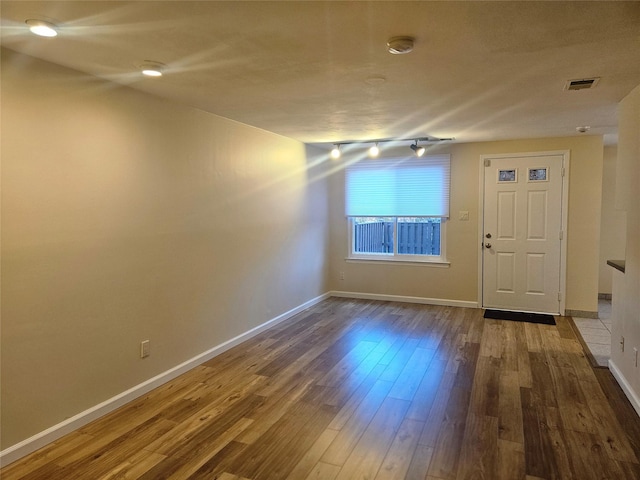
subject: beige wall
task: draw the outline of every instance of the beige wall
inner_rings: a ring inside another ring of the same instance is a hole
[[[321,294],[334,290],[477,302],[479,155],[570,149],[571,167],[568,240],[567,309],[595,311],[597,307],[602,140],[594,136],[450,145],[444,150],[452,154],[452,218],[447,227],[448,268],[345,263],[347,250],[342,163],[334,163],[328,183],[324,176],[324,158],[301,143],[8,51],[2,51],[2,400],[2,445],[3,449],[105,400]],[[140,340],[151,340],[151,357],[138,359]],[[460,209],[471,212],[467,223],[456,219]]]
[[[310,167],[313,161],[301,143],[72,71],[4,50],[2,54],[2,399],[2,449],[10,446],[103,401],[326,292],[327,201],[325,180]],[[151,341],[151,356],[143,361],[138,357],[141,340]]]
[[[616,186],[616,206],[626,208],[626,248],[625,252],[626,270],[624,274],[614,271],[612,327],[612,353],[611,358],[616,375],[632,398],[635,396],[634,406],[640,415],[640,371],[636,365],[634,349],[640,349],[640,199],[638,193],[640,182],[640,85],[623,99],[619,106],[619,139],[617,164],[618,170]],[[625,339],[625,348],[622,352],[619,342],[622,335]]]
[[[605,146],[604,152],[601,223],[600,242],[599,277],[599,294],[612,294],[612,279],[613,269],[605,263],[608,259],[625,259],[626,231],[626,215],[624,211],[615,209],[617,146]]]
[[[569,213],[567,235],[568,243],[566,309],[597,312],[598,267],[603,149],[602,138],[598,136],[571,137],[444,145],[438,152],[451,153],[451,219],[447,224],[447,256],[451,264],[449,268],[421,266],[347,262],[345,258],[348,252],[347,222],[344,215],[344,184],[343,165],[354,158],[349,157],[340,164],[334,164],[335,173],[330,183],[331,249],[330,281],[332,290],[371,294],[408,296],[457,301],[478,302],[478,264],[479,242],[478,232],[479,168],[481,155],[492,154],[570,150]],[[467,210],[470,214],[470,221],[458,221],[459,210]],[[340,272],[344,272],[344,280],[340,280]]]

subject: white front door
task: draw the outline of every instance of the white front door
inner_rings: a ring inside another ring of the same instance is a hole
[[[556,314],[560,313],[561,276],[563,177],[563,154],[541,154],[509,157],[484,157],[484,190],[482,264],[482,303],[483,308]]]

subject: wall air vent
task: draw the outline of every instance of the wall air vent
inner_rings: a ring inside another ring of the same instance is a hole
[[[594,88],[598,83],[600,79],[599,77],[592,77],[594,78],[589,78],[570,80],[566,82],[564,89],[570,91],[588,89]]]

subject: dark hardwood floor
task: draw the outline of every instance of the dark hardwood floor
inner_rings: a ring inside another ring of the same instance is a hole
[[[482,319],[482,310],[331,298],[229,351],[135,401],[0,471],[1,479],[146,479],[349,479],[528,479],[640,479],[640,420],[607,369],[593,369],[567,318],[559,317],[557,326]]]

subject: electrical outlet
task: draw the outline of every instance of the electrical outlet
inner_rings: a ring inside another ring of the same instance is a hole
[[[340,271],[339,274],[339,276],[340,280],[344,280],[345,279],[345,275],[344,271]]]
[[[145,358],[149,356],[150,354],[150,342],[149,340],[145,340],[141,342],[140,347],[140,358]]]

